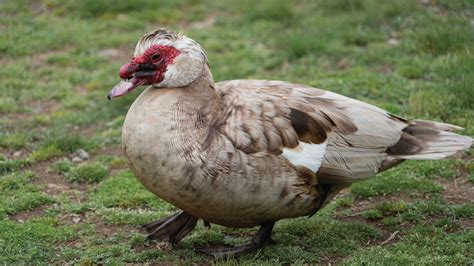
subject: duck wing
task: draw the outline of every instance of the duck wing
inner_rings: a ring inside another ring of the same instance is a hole
[[[350,183],[367,178],[396,165],[406,159],[439,159],[471,146],[471,138],[449,132],[460,127],[430,121],[414,120],[410,121],[394,115],[372,105],[334,93],[304,85],[279,81],[259,80],[233,80],[216,83],[216,89],[223,101],[225,113],[222,132],[233,144],[236,148],[249,154],[262,153],[277,154],[285,158],[293,165],[316,173],[319,182],[323,184],[341,184]]]

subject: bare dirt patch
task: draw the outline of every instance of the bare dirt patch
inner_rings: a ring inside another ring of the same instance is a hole
[[[461,226],[463,228],[467,230],[474,230],[474,219],[462,218],[458,220],[458,222]]]
[[[457,204],[474,203],[474,184],[468,180],[469,171],[463,167],[459,167],[460,174],[456,176],[452,179],[438,179],[438,182],[442,185],[444,190],[443,197],[445,202],[449,204]]]
[[[139,232],[138,228],[128,225],[118,225],[106,224],[103,220],[96,216],[95,216],[93,212],[85,212],[80,214],[68,213],[60,215],[59,220],[61,224],[69,225],[82,224],[94,224],[94,239],[101,238],[107,239],[111,237],[116,234],[121,233],[134,233]],[[79,236],[78,238],[71,239],[66,245],[70,247],[76,247],[76,248],[86,245]]]
[[[98,56],[107,60],[109,60],[117,62],[121,62],[125,63],[131,60],[133,56],[134,48],[135,47],[128,45],[124,45],[126,46],[121,46],[117,48],[111,48],[100,50],[97,54]]]
[[[108,145],[96,151],[95,155],[107,155],[116,156],[118,157],[123,156],[122,148],[121,145]]]
[[[31,113],[22,113],[18,112],[12,113],[6,113],[0,112],[0,116],[5,119],[6,119],[8,124],[10,124],[14,125],[17,121],[26,120],[31,118]]]
[[[439,182],[443,187],[444,190],[443,197],[446,203],[453,204],[457,204],[474,203],[474,187],[470,181],[465,177],[459,177],[452,180],[439,180]]]
[[[60,109],[61,105],[58,101],[50,99],[43,99],[39,100],[32,100],[25,103],[21,103],[27,108],[9,113],[4,113],[0,112],[0,116],[8,120],[8,123],[15,125],[19,121],[32,121],[34,115],[45,115],[50,114]],[[42,125],[41,127],[35,127],[35,130],[44,129]]]
[[[41,206],[32,210],[20,212],[10,216],[11,219],[16,221],[20,223],[24,223],[24,222],[33,218],[40,217],[44,215],[45,209],[48,207],[44,206]]]
[[[99,124],[92,124],[94,125],[84,126],[86,127],[81,127],[77,125],[73,127],[74,131],[74,134],[83,137],[88,137],[92,138],[97,135],[97,133],[102,131],[103,127],[103,125]]]
[[[384,74],[389,74],[393,72],[393,66],[388,64],[382,64],[377,67],[376,68],[377,71]]]
[[[98,234],[103,236],[106,237],[110,237],[117,233],[126,233],[139,232],[139,231],[136,227],[128,225],[118,225],[108,224],[106,223],[101,219],[94,215],[87,213],[86,212],[86,216],[88,220],[95,224],[95,228]]]
[[[48,9],[47,5],[44,4],[43,1],[39,0],[33,0],[31,1],[29,6],[32,11],[38,13],[50,13],[51,11],[52,10]]]
[[[110,145],[103,147],[95,152],[94,155],[95,156],[107,155],[125,159],[122,149],[122,145]],[[109,170],[109,174],[110,176],[114,176],[118,174],[120,172],[129,169],[127,164],[125,163],[123,164],[111,166]]]
[[[50,51],[42,53],[39,53],[28,57],[32,65],[31,65],[33,70],[39,67],[44,66],[48,64],[47,61],[49,57],[56,56],[65,55],[69,53],[72,49],[72,47],[64,47],[63,49]]]
[[[61,107],[60,103],[54,100],[50,99],[44,99],[40,100],[33,100],[27,103],[27,106],[29,106],[34,114],[49,114],[56,111]]]
[[[65,180],[64,177],[50,169],[49,166],[53,162],[49,161],[44,162],[36,163],[28,167],[28,170],[35,172],[40,178],[33,180],[32,184],[40,185],[44,186],[43,191],[49,195],[54,196],[58,196],[62,194],[67,196],[72,202],[79,203],[83,202],[87,200],[87,196],[85,192],[89,189],[89,184],[70,183]]]

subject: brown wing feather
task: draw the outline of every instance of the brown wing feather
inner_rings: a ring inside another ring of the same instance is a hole
[[[221,95],[227,112],[224,133],[237,148],[247,153],[265,152],[275,154],[281,154],[283,148],[294,148],[301,142],[319,144],[325,142],[327,146],[322,164],[317,174],[319,182],[329,184],[350,183],[369,177],[384,169],[396,164],[401,159],[392,159],[387,162],[387,148],[396,144],[402,134],[401,130],[408,125],[404,120],[391,118],[387,112],[368,104],[333,93],[299,84],[293,84],[277,81],[253,80],[236,80],[216,83],[217,92]]]
[[[338,109],[331,99],[319,97],[327,92],[306,86],[277,81],[253,80],[236,80],[216,83],[217,90],[221,95],[225,106],[227,115],[224,132],[236,147],[248,153],[266,152],[280,154],[283,148],[295,148],[300,141],[319,144],[327,140],[329,133],[335,130],[347,133],[354,132],[358,129],[345,114],[342,109]]]

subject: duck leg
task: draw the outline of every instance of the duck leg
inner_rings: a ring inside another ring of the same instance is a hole
[[[215,258],[219,258],[236,257],[256,251],[271,243],[275,243],[274,242],[271,237],[272,230],[275,222],[270,222],[262,224],[260,228],[256,234],[252,239],[250,243],[234,247],[224,248],[202,248],[197,250],[197,251],[213,257]]]
[[[150,240],[167,241],[174,245],[180,242],[180,240],[195,228],[198,218],[191,215],[183,211],[180,211],[175,214],[150,223],[143,226],[149,234],[147,238]]]

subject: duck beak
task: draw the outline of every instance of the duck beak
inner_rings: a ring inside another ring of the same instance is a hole
[[[124,95],[138,87],[142,85],[146,85],[147,79],[155,75],[156,68],[161,65],[155,65],[148,63],[140,64],[136,63],[132,61],[132,62],[125,64],[121,67],[119,71],[119,75],[122,79],[108,94],[107,98],[110,100]]]
[[[110,100],[122,96],[126,94],[145,83],[145,80],[139,80],[137,77],[133,76],[132,78],[127,80],[123,80],[113,87],[113,89],[108,93],[107,98]]]

